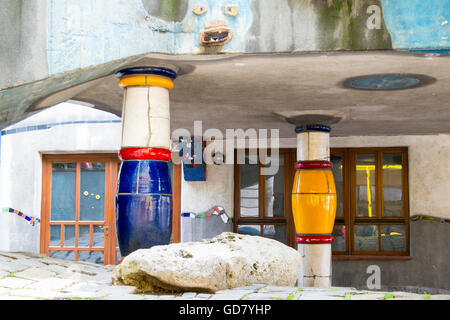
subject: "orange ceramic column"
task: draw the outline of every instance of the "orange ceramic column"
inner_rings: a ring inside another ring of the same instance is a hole
[[[312,286],[317,287],[331,287],[331,244],[333,240],[332,234],[336,210],[336,193],[329,151],[329,137],[330,127],[322,125],[307,125],[297,127],[297,162],[295,166],[296,170],[292,194],[292,204],[298,250],[303,259],[302,269],[299,278],[298,285],[304,287]]]

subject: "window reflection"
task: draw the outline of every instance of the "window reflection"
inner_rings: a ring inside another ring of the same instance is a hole
[[[76,190],[76,163],[52,163],[51,204],[51,221],[75,221]]]
[[[253,235],[260,236],[261,234],[261,226],[259,225],[249,225],[245,224],[247,225],[239,225],[238,228],[238,233],[240,234]]]
[[[345,225],[340,224],[336,224],[333,229],[333,233],[332,234],[334,238],[334,242],[332,244],[332,250],[335,251],[346,251],[346,232]]]
[[[383,216],[388,217],[400,217],[403,215],[402,204],[402,153],[383,153],[383,165],[382,169],[383,173],[382,180],[383,178]]]
[[[381,228],[381,251],[406,251],[405,232],[405,226],[401,225],[382,225]]]
[[[333,164],[332,172],[334,177],[337,197],[337,202],[336,217],[343,217],[343,162],[343,158],[342,154],[331,154],[330,159]]]
[[[270,175],[266,176],[265,181],[266,195],[265,194],[266,208],[265,215],[268,217],[284,217],[284,156],[279,154],[279,168],[278,172],[274,175]]]
[[[250,157],[246,156],[246,164],[240,165],[240,212],[242,217],[259,217],[259,168],[257,164],[249,164],[249,158]]]
[[[354,246],[356,251],[379,251],[378,240],[378,225],[355,225],[354,228],[355,237],[354,238]]]
[[[376,217],[376,178],[375,173],[376,161],[375,154],[357,154],[356,157],[356,216],[361,217]]]

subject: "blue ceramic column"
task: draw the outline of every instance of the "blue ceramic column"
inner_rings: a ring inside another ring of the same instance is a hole
[[[170,125],[169,92],[173,87],[172,80],[176,78],[176,73],[170,69],[155,67],[140,67],[121,70],[116,74],[119,79],[119,85],[124,88],[124,100],[122,116],[122,146],[119,155],[122,161],[120,166],[116,198],[116,226],[119,245],[122,256],[126,256],[138,249],[161,245],[169,244],[172,230],[172,189],[168,163],[171,159],[170,146]]]

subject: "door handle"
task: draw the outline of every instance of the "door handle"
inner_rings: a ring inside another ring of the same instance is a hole
[[[98,227],[100,228],[98,229],[104,230],[105,234],[106,237],[109,233],[109,226],[102,225]]]

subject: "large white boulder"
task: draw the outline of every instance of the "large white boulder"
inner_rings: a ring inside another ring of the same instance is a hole
[[[181,292],[186,291],[209,292],[260,283],[282,286],[294,286],[298,278],[301,265],[301,258],[296,250],[277,241],[266,238],[225,232],[213,238],[199,241],[159,246],[155,246],[149,249],[140,249],[127,256],[113,271],[113,284],[134,285],[139,291],[162,292]]]

